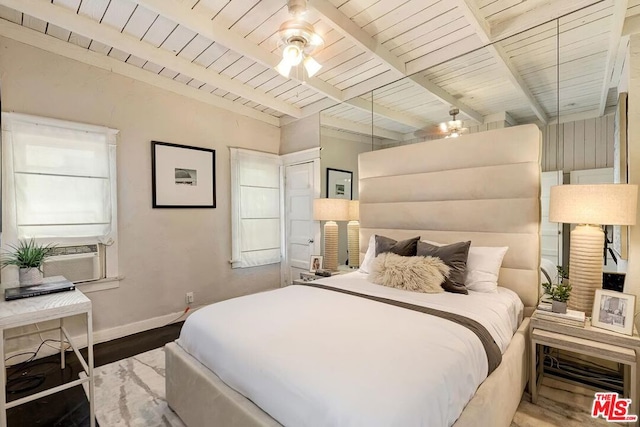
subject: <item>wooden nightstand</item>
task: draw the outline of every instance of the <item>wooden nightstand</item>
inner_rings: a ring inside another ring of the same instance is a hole
[[[624,335],[597,328],[591,326],[589,320],[584,328],[565,325],[538,318],[534,314],[531,319],[530,327],[531,345],[531,373],[530,382],[531,402],[536,403],[538,395],[538,387],[544,374],[544,358],[542,345],[620,363],[626,365],[629,369],[625,371],[624,388],[624,395],[632,400],[630,414],[638,414],[637,371],[637,362],[640,351],[640,338],[635,330],[633,336]]]

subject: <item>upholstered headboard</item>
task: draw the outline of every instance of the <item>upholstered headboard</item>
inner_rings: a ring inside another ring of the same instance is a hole
[[[422,239],[446,243],[468,240],[475,246],[508,246],[499,277],[499,284],[518,293],[527,308],[535,307],[538,301],[540,253],[539,240],[540,208],[540,168],[541,138],[539,129],[533,124],[461,136],[456,139],[446,139],[402,146],[364,153],[359,156],[360,239],[361,252],[366,252],[370,236],[375,233],[399,239],[420,235]]]

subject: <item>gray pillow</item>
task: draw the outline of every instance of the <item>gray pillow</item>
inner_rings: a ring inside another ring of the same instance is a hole
[[[420,236],[414,238],[398,241],[384,236],[376,235],[375,238],[375,253],[376,257],[382,253],[393,253],[402,256],[416,256],[417,244],[420,239]]]
[[[442,285],[446,292],[469,294],[465,286],[465,278],[467,259],[471,241],[466,242],[460,242],[443,246],[437,246],[424,242],[417,242],[417,256],[431,256],[441,258],[446,265],[450,267],[450,273],[448,277]]]

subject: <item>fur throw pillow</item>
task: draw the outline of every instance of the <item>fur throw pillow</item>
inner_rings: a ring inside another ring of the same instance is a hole
[[[441,285],[449,274],[450,269],[439,257],[423,256],[406,257],[391,253],[382,253],[375,258],[372,264],[368,280],[376,284],[410,291],[428,293],[440,293],[445,291]]]

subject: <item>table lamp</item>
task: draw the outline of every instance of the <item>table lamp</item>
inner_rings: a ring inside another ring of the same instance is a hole
[[[592,309],[595,291],[602,287],[604,241],[605,237],[601,225],[634,225],[636,221],[637,195],[638,189],[637,185],[623,184],[596,184],[594,185],[561,185],[551,187],[549,214],[549,221],[553,222],[578,224],[570,235],[569,279],[573,290],[568,303],[569,308],[589,313]]]
[[[359,201],[353,200],[349,202],[349,221],[347,225],[348,239],[348,251],[349,255],[348,260],[349,267],[354,268],[359,267],[360,259],[359,236]]]
[[[332,271],[336,271],[338,267],[338,224],[334,221],[345,221],[349,219],[349,200],[343,199],[314,199],[314,220],[325,221],[324,230],[324,268]]]

